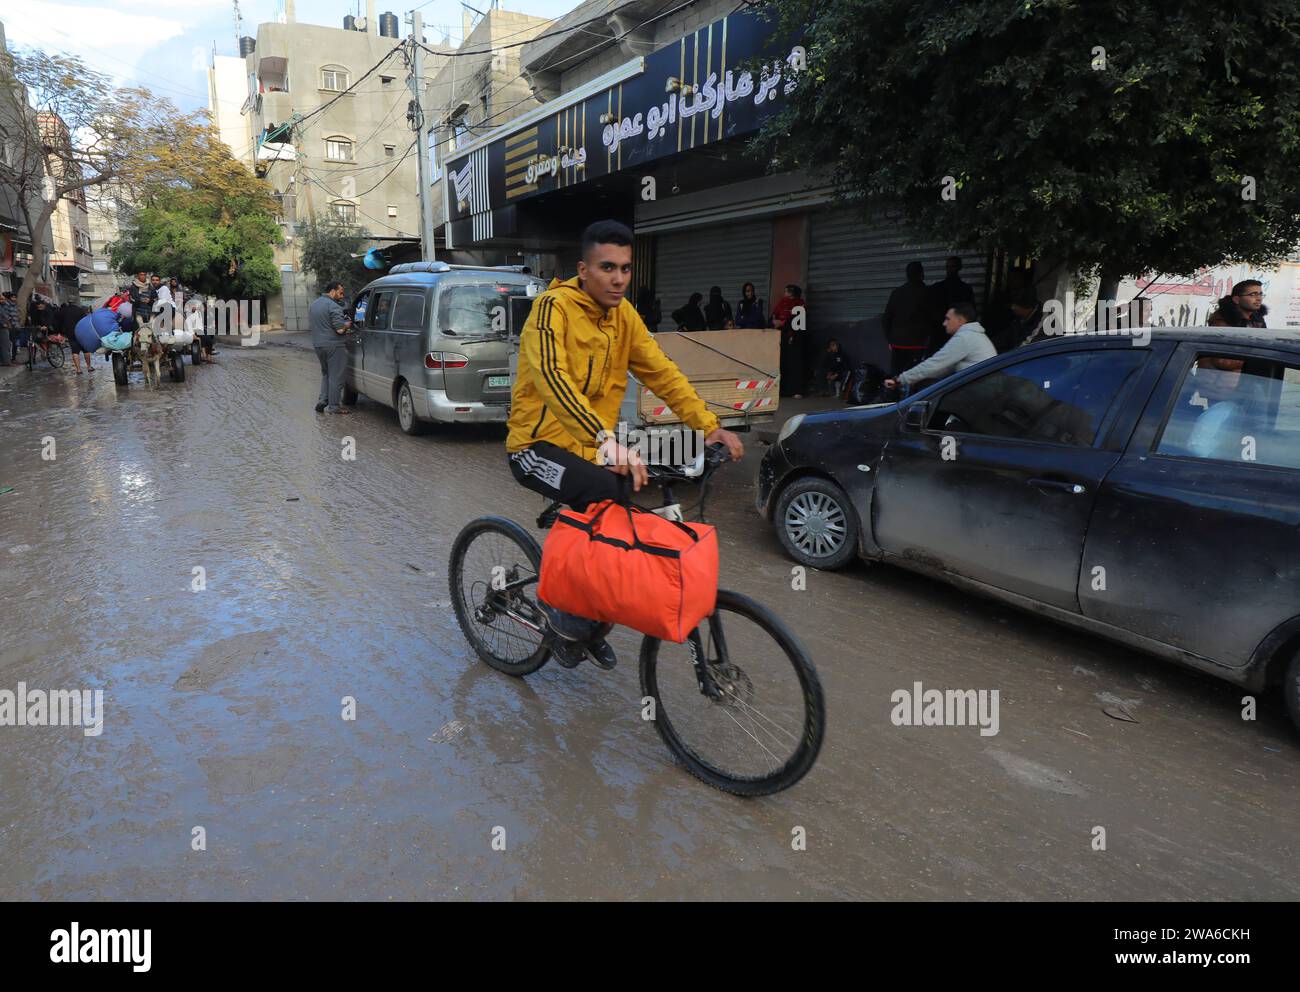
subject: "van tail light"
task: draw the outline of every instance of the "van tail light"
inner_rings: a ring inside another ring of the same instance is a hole
[[[467,356],[452,353],[432,352],[426,355],[424,360],[425,368],[432,370],[465,368],[468,364],[469,360]]]

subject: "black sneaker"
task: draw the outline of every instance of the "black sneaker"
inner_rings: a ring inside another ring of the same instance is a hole
[[[617,656],[613,649],[604,638],[598,638],[584,645],[586,656],[592,663],[603,670],[609,671],[615,668],[617,663]]]
[[[562,637],[557,636],[552,640],[551,651],[556,661],[563,667],[570,669],[577,667],[587,655],[584,645],[578,642],[568,640]]]
[[[315,404],[315,413],[319,414],[324,412],[326,408],[326,404],[322,403]]]
[[[596,621],[576,616],[559,610],[539,599],[538,604],[546,615],[552,631],[558,636],[571,641],[586,641],[599,631],[600,624]]]

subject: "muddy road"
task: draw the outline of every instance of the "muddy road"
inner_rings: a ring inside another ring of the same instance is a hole
[[[442,429],[420,438],[403,437],[391,412],[363,401],[354,417],[316,416],[317,360],[300,347],[226,348],[215,366],[191,370],[187,383],[117,388],[102,362],[89,378],[44,370],[0,378],[0,490],[0,592],[0,688],[103,690],[102,728],[0,726],[0,897],[7,899],[682,899],[1300,899],[1300,746],[1275,695],[1261,699],[1257,721],[1242,721],[1239,690],[888,567],[808,574],[806,590],[792,589],[791,564],[751,506],[759,446],[719,476],[709,518],[721,527],[724,583],[769,604],[791,624],[814,656],[827,695],[829,735],[817,766],[795,789],[748,802],[710,790],[678,767],[640,714],[635,635],[616,632],[617,670],[549,666],[515,681],[480,664],[462,639],[448,601],[446,554],[464,522],[490,512],[532,523],[542,501],[511,482],[500,428]],[[999,690],[999,728],[895,726],[891,693],[923,687]],[[344,696],[355,700],[355,720],[342,719]]]

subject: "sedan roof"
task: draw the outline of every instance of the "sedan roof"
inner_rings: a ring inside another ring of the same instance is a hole
[[[1300,348],[1300,328],[1250,328],[1211,326],[1195,326],[1191,327],[1150,327],[1126,328],[1108,331],[1090,331],[1056,335],[1043,339],[1044,343],[1084,338],[1104,338],[1131,337],[1136,332],[1150,335],[1152,339],[1174,342],[1191,341],[1226,347],[1236,346]]]

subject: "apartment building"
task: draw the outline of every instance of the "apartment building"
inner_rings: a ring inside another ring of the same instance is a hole
[[[17,291],[33,261],[33,238],[24,221],[19,188],[0,181],[0,291]],[[17,87],[13,92],[0,93],[0,152],[7,166],[20,174],[28,171],[21,161],[24,151],[39,148],[39,133],[35,114],[30,109],[26,93]],[[35,291],[51,299],[54,295],[48,265],[37,280]],[[38,189],[29,187],[26,206],[28,214],[34,218],[40,214],[42,206]],[[0,21],[0,52],[8,52],[4,24]],[[47,224],[43,233],[44,245],[49,246],[52,238],[51,225]]]
[[[282,284],[280,296],[267,299],[267,323],[292,329],[304,329],[306,308],[317,293],[309,275],[301,271],[296,225],[312,217],[331,216],[361,228],[369,238],[366,247],[418,242],[420,226],[417,173],[416,136],[408,121],[408,68],[397,15],[387,11],[376,17],[372,0],[366,19],[341,13],[338,27],[299,23],[288,0],[284,21],[259,24],[256,36],[240,39],[243,72],[238,84],[230,57],[215,56],[208,76],[213,115],[228,147],[270,183],[281,206],[280,220],[287,244],[277,252]],[[426,55],[426,77],[438,68],[435,54]],[[246,131],[230,113],[230,103],[236,100]]]
[[[94,293],[89,281],[93,268],[93,253],[85,190],[79,189],[63,195],[51,219],[51,239],[48,256],[48,264],[52,270],[54,298],[61,302],[82,302],[83,290],[88,302]],[[56,183],[60,178],[56,171],[71,158],[71,139],[65,122],[57,114],[41,113],[36,116],[40,133],[45,146],[63,150],[47,157],[47,163],[57,173],[53,177]]]

